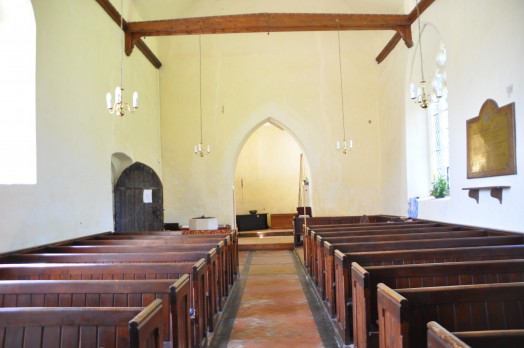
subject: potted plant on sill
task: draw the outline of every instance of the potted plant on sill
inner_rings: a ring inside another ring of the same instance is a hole
[[[438,198],[442,198],[446,197],[449,193],[449,185],[448,181],[444,178],[440,176],[433,180],[431,188],[430,195],[438,199]]]

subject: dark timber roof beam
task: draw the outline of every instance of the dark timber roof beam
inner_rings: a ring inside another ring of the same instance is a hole
[[[254,33],[259,32],[287,32],[310,31],[361,30],[392,30],[396,33],[376,58],[378,63],[382,62],[402,38],[408,48],[413,46],[411,26],[421,13],[425,11],[435,0],[421,0],[417,10],[416,6],[408,15],[368,14],[326,14],[304,13],[264,13],[188,18],[152,21],[128,22],[124,20],[125,42],[125,50],[128,57],[132,52],[135,46],[139,48],[155,67],[160,68],[161,63],[142,40],[143,37],[152,36],[164,36],[210,34]],[[120,15],[108,0],[96,0],[115,22],[120,26]]]

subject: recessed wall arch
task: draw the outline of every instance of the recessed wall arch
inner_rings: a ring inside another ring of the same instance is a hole
[[[273,117],[266,117],[252,126],[244,135],[236,149],[233,162],[233,166],[232,170],[234,174],[234,172],[242,149],[245,145],[248,140],[253,134],[257,130],[262,126],[267,123],[271,124],[276,127],[288,132],[293,138],[300,148],[301,148],[305,158],[307,158],[307,156],[303,142],[300,139],[285,123]]]
[[[133,159],[125,153],[121,152],[117,152],[112,154],[111,159],[111,168],[112,178],[111,176],[112,187],[114,188],[118,179],[124,170],[128,167],[133,164]]]
[[[306,178],[310,179],[309,165],[302,145],[295,134],[286,127],[283,123],[272,117],[266,117],[251,128],[246,133],[239,144],[235,162],[234,182],[235,196],[235,210],[237,214],[247,214],[249,210],[256,210],[260,213],[276,214],[287,213],[294,213],[297,206],[307,202],[309,207],[309,192],[304,193],[300,180]]]

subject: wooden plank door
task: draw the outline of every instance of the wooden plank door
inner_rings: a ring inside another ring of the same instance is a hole
[[[115,208],[115,232],[144,231],[153,231],[164,230],[163,211],[163,189],[161,181],[153,169],[142,163],[136,162],[124,170],[117,182],[114,190]]]

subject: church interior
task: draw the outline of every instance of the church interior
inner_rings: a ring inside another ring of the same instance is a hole
[[[296,288],[279,288],[280,294],[289,291],[312,311],[283,320],[308,317],[292,338],[255,341],[247,321],[243,326],[228,326],[235,318],[224,314],[217,320],[211,313],[204,324],[195,319],[184,328],[191,342],[178,341],[178,346],[243,347],[284,346],[373,346],[377,342],[357,344],[356,318],[345,312],[343,324],[326,288],[329,258],[320,245],[338,241],[328,230],[308,235],[307,218],[352,217],[351,224],[421,223],[433,233],[459,233],[477,238],[523,238],[524,225],[519,212],[524,202],[522,173],[524,154],[520,143],[524,137],[524,69],[519,68],[524,50],[524,3],[519,0],[303,0],[197,0],[76,0],[0,0],[0,37],[3,42],[0,57],[0,238],[0,288],[5,279],[1,265],[25,262],[22,253],[59,251],[63,244],[128,232],[160,231],[173,236],[176,231],[225,230],[221,248],[211,237],[205,243],[215,244],[224,279],[215,279],[218,300],[202,299],[206,313],[216,306],[216,317],[224,309],[251,315],[243,299],[254,287],[279,281]],[[280,226],[295,234],[289,250],[239,249],[242,229],[266,231]],[[302,312],[295,303],[278,302],[278,292],[275,301],[289,313]],[[148,247],[168,251],[150,241],[132,245],[137,253]],[[401,345],[380,341],[380,347],[416,347],[419,343]],[[306,324],[319,329],[319,336],[304,335]],[[220,325],[210,337],[204,327],[215,321]],[[196,292],[191,290],[189,307],[196,307]],[[186,253],[181,238],[176,252]],[[346,224],[350,221],[330,222],[317,224]],[[183,259],[174,255],[172,263]]]

